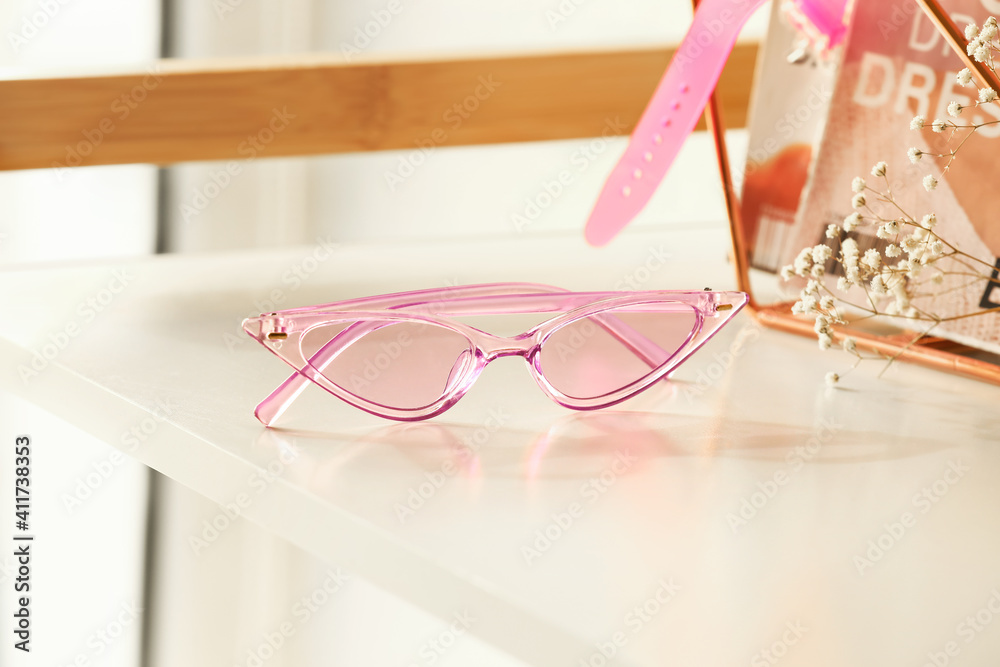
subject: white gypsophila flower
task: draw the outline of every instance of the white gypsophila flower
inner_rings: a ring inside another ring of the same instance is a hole
[[[887,291],[885,283],[881,275],[876,275],[871,279],[870,284],[870,288],[873,293],[879,295],[886,294]]]
[[[851,284],[846,277],[840,277],[837,282],[837,289],[842,292],[848,292],[851,286]]]
[[[924,128],[926,121],[926,117],[918,115],[911,120],[910,127],[911,130],[921,130]]]
[[[894,220],[881,225],[876,233],[877,237],[884,240],[896,235],[899,231],[899,224]]]
[[[866,204],[866,199],[864,194],[856,194],[852,201],[852,206],[857,209],[864,207]]]
[[[874,248],[870,248],[866,252],[861,260],[862,263],[868,266],[873,270],[877,271],[881,264],[881,257],[878,251]]]
[[[966,25],[964,31],[965,37],[967,41],[973,41],[978,37],[979,33],[979,29],[975,23],[970,23]]]
[[[809,314],[814,313],[817,309],[817,300],[813,297],[806,297],[801,300],[802,308],[804,313]]]
[[[997,99],[997,93],[994,89],[987,87],[979,90],[979,94],[978,99],[981,104],[985,104],[993,102]]]
[[[903,253],[900,247],[894,244],[889,244],[885,250],[885,254],[887,257],[894,258],[899,256]]]
[[[947,107],[947,111],[950,116],[955,117],[960,117],[964,107],[959,102],[955,101],[951,101]]]
[[[918,163],[921,159],[923,154],[922,150],[916,147],[911,147],[908,151],[908,155],[910,162],[914,164]]]
[[[818,342],[820,350],[828,350],[832,346],[833,340],[830,335],[825,333],[818,334]]]
[[[811,279],[807,283],[801,292],[800,296],[804,298],[808,296],[818,296],[820,285],[818,281]]]
[[[814,323],[814,331],[818,334],[829,334],[831,331],[831,327],[829,319],[823,315],[818,315]]]
[[[825,267],[821,264],[815,264],[810,271],[810,276],[815,279],[821,279],[825,274]]]
[[[977,37],[980,41],[986,43],[990,42],[996,38],[998,33],[997,25],[988,23],[985,24]]]
[[[976,51],[982,44],[979,39],[973,39],[968,42],[966,49],[968,55],[973,56]]]
[[[855,212],[845,218],[843,228],[845,232],[853,232],[863,220],[861,214]]]
[[[862,193],[866,187],[866,183],[864,179],[860,177],[855,177],[852,182],[852,188],[853,192],[858,193]]]
[[[851,337],[845,337],[842,342],[842,346],[845,351],[852,354],[856,354],[856,340]]]
[[[898,273],[894,273],[890,267],[885,266],[880,274],[884,283],[888,291],[894,291],[901,287],[905,289],[905,280]],[[908,264],[904,261],[897,266],[897,270],[901,266],[905,267]]]
[[[828,372],[825,377],[825,381],[828,386],[832,387],[836,386],[840,379],[840,377],[837,373],[833,372]]]
[[[832,296],[826,295],[828,296],[823,296],[820,300],[820,305],[821,309],[829,311],[829,310],[833,309],[835,301]]]
[[[988,61],[990,54],[990,49],[988,45],[981,43],[974,51],[973,56],[977,62],[984,62]]]
[[[917,227],[912,234],[913,238],[917,239],[919,241],[925,241],[928,237],[930,233],[928,230],[922,227]]]
[[[902,245],[902,249],[911,255],[916,254],[921,245],[919,240],[913,235],[903,238]]]
[[[934,258],[939,257],[944,254],[945,246],[943,242],[938,240],[932,242],[928,245],[928,249]]]
[[[791,265],[787,265],[781,268],[780,274],[781,278],[786,281],[791,279],[795,274],[795,267]]]
[[[938,184],[938,181],[933,175],[929,174],[924,177],[923,181],[923,185],[925,189],[929,192],[935,190]]]
[[[841,249],[845,262],[849,262],[852,257],[856,264],[856,262],[859,256],[859,250],[857,242],[852,238],[847,238],[842,242]]]
[[[935,275],[931,279],[934,284],[940,285],[943,284],[944,280],[944,275],[943,273],[939,273]]]
[[[904,312],[904,317],[912,319],[918,317],[918,312],[916,308],[911,306]]]
[[[793,267],[795,274],[805,277],[807,273],[812,267],[812,255],[811,248],[803,248],[793,262]]]
[[[820,244],[813,247],[812,252],[813,261],[816,263],[824,263],[831,257],[833,253],[831,248],[824,244]]]
[[[972,74],[968,68],[965,68],[959,72],[956,79],[959,84],[963,86],[967,86],[971,85],[972,81]]]
[[[905,312],[910,306],[910,298],[906,291],[904,282],[901,279],[892,289],[893,294],[895,297],[895,303],[898,309],[898,312]]]
[[[930,213],[923,217],[920,223],[921,227],[927,230],[931,230],[935,227],[937,223],[937,219],[936,214]]]
[[[940,119],[936,119],[932,125],[932,131],[936,133],[943,133],[947,126],[946,122]]]
[[[841,233],[841,229],[838,225],[834,224],[829,224],[826,230],[826,238],[831,239],[835,239],[839,237]]]
[[[880,161],[874,165],[871,171],[872,176],[879,177],[883,177],[886,175],[888,164],[884,161]]]

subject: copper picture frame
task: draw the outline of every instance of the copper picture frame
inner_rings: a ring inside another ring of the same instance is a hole
[[[807,337],[815,337],[812,321],[791,314],[792,301],[763,305],[755,296],[751,287],[749,253],[742,222],[738,195],[734,189],[725,136],[725,129],[716,92],[712,93],[705,112],[707,125],[714,142],[731,234],[733,262],[735,266],[738,288],[749,295],[748,312],[763,326]],[[856,339],[858,349],[926,367],[985,382],[1000,385],[1000,365],[966,356],[960,353],[974,349],[943,338],[925,336],[914,342],[918,336],[917,332],[907,331],[890,335],[882,335],[841,326],[836,331],[839,337],[848,334]],[[937,0],[914,0],[929,17],[967,67],[977,76],[982,84],[1000,91],[1000,80],[983,64],[976,61],[965,52],[964,35],[942,8]]]

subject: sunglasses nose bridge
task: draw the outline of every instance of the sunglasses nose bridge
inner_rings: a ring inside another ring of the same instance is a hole
[[[533,339],[517,337],[515,338],[496,338],[488,348],[484,348],[485,361],[488,363],[501,357],[516,356],[527,357],[534,344]]]

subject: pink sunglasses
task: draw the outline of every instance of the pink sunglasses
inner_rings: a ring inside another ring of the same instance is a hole
[[[424,290],[370,297],[265,314],[243,321],[244,330],[297,371],[256,407],[255,414],[264,425],[271,425],[311,381],[351,405],[381,417],[404,421],[424,420],[448,410],[468,391],[488,363],[503,356],[522,356],[542,391],[559,404],[578,411],[608,407],[636,395],[664,377],[697,350],[748,302],[745,293],[704,291],[572,292],[537,284],[503,283]],[[523,333],[511,337],[489,334],[461,320],[482,316],[539,314],[558,313]]]

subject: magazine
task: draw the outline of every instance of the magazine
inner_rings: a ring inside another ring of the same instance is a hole
[[[972,105],[978,89],[962,86],[955,80],[963,62],[915,2],[889,3],[876,0],[861,0],[857,5],[813,166],[792,227],[782,240],[779,265],[791,263],[802,247],[827,242],[824,231],[829,224],[841,224],[852,211],[852,180],[860,175],[883,191],[886,183],[869,175],[873,165],[886,160],[889,186],[898,204],[917,219],[934,212],[938,221],[935,232],[974,257],[1000,267],[1000,226],[990,205],[996,201],[997,188],[991,185],[1000,178],[997,156],[1000,124],[983,128],[964,147],[946,175],[940,176],[946,160],[926,157],[912,164],[907,153],[911,146],[930,154],[947,151],[949,134],[910,130],[910,121],[919,114],[929,120],[949,118],[947,108],[951,100]],[[962,275],[948,275],[922,303],[922,308],[945,318],[1000,305],[1000,290]],[[1000,312],[946,322],[934,327],[934,335],[1000,354]],[[972,22],[981,25],[989,15],[981,0],[948,0],[942,4],[960,27]],[[962,120],[1000,120],[1000,106],[992,104],[966,110]],[[886,243],[859,229],[853,233],[861,251]],[[940,178],[938,187],[929,193],[920,183],[930,173]]]
[[[756,84],[750,106],[748,154],[742,177],[741,219],[753,267],[773,272],[779,269],[782,249],[787,243],[820,139],[833,94],[840,49],[821,57],[804,47],[805,40],[786,18],[780,1],[772,4],[768,35],[758,58]]]

